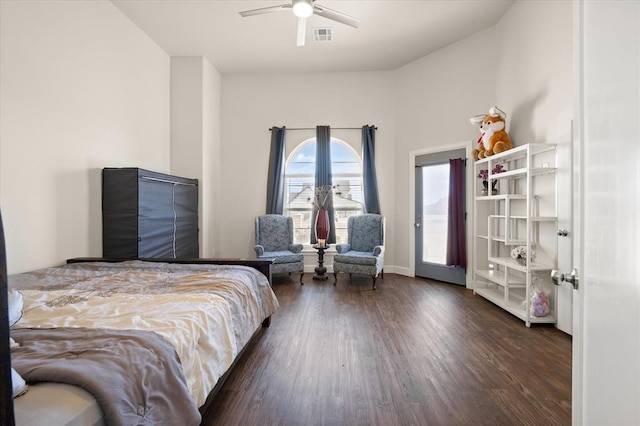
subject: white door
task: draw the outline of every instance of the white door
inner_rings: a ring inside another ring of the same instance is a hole
[[[573,425],[640,425],[640,248],[640,107],[640,1],[582,1],[575,3],[577,85],[576,89],[575,168],[576,208],[574,265],[579,271],[580,287],[574,294]]]

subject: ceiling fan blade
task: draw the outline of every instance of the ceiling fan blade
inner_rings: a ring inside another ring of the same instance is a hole
[[[305,45],[306,31],[306,18],[298,18],[297,25],[297,47],[301,47]]]
[[[358,19],[353,17],[331,9],[315,4],[314,3],[314,7],[313,14],[332,20],[336,21],[355,28],[358,28],[361,21]]]
[[[292,8],[292,4],[284,4],[282,5],[272,6],[263,8],[255,9],[244,11],[238,12],[242,17],[246,17],[251,16],[264,14],[284,11]]]

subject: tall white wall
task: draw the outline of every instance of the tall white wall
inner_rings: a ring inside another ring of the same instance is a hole
[[[191,56],[187,57],[173,56],[171,60],[171,148],[170,170],[174,174],[199,179],[202,175],[202,167],[201,154],[203,147],[203,86],[204,58],[200,56]]]
[[[217,203],[215,199],[218,193],[220,160],[219,152],[220,136],[220,76],[216,69],[202,56],[179,57],[174,55],[171,60],[171,173],[180,176],[199,179],[199,209],[200,253],[202,257],[210,257],[214,255],[214,239],[217,234],[215,229],[218,225],[215,213]]]
[[[508,115],[510,137],[515,145],[537,142],[557,144],[557,186],[552,179],[546,182],[548,193],[556,195],[558,223],[542,223],[538,225],[539,238],[536,249],[538,253],[557,253],[558,268],[567,268],[572,264],[571,253],[571,239],[556,237],[556,229],[561,228],[572,229],[572,207],[570,201],[573,195],[571,184],[571,136],[574,88],[573,71],[573,1],[560,0],[551,2],[516,1],[496,26],[501,53],[496,76],[497,103]],[[570,286],[560,286],[551,297],[557,319],[557,327],[571,335],[572,329],[573,310],[572,305],[573,291]],[[540,22],[544,22],[544,30],[540,30]],[[546,275],[539,278],[548,280]],[[547,288],[554,287],[548,282]]]
[[[366,124],[375,124],[378,128],[376,136],[376,162],[382,213],[393,211],[394,197],[393,193],[395,144],[394,137],[393,72],[361,72],[357,73],[272,74],[224,75],[222,79],[222,184],[220,201],[222,225],[220,243],[223,256],[253,256],[254,234],[254,217],[265,213],[267,172],[270,147],[270,127],[286,125],[291,128],[313,128],[317,125],[329,125],[333,127],[360,127]],[[361,151],[361,130],[332,131],[332,135],[349,143],[359,152]],[[315,131],[295,131],[287,131],[286,139],[288,152],[303,141],[315,136]],[[394,265],[393,233],[387,233],[388,251],[384,261],[389,265]],[[393,217],[388,222],[393,228]]]
[[[203,77],[203,118],[203,148],[202,152],[203,172],[201,186],[202,197],[201,201],[202,211],[202,223],[200,235],[202,244],[201,257],[219,257],[220,248],[219,241],[220,230],[223,226],[220,217],[221,204],[218,200],[221,188],[221,167],[222,163],[221,150],[221,77],[217,70],[205,61]]]
[[[395,146],[394,207],[396,250],[398,272],[413,276],[412,259],[414,254],[413,195],[410,190],[415,176],[409,160],[413,153],[448,147],[467,141],[469,146],[478,137],[478,129],[470,124],[469,117],[486,112],[495,103],[496,89],[496,65],[500,52],[492,46],[496,36],[495,29],[491,28],[396,70],[394,78],[398,85],[395,94],[395,117],[396,125]],[[468,220],[467,234],[470,235],[472,221]]]
[[[137,166],[164,172],[169,172],[169,56],[108,1],[72,2],[26,1],[0,1],[0,201],[6,233],[9,274],[63,263],[69,256],[101,256],[101,167]]]
[[[411,261],[413,254],[412,194],[407,190],[414,176],[408,164],[412,152],[434,149],[466,141],[472,146],[478,135],[478,129],[469,123],[469,117],[487,112],[495,104],[508,113],[509,132],[516,145],[532,142],[558,142],[559,117],[570,116],[572,101],[572,3],[568,1],[547,2],[521,1],[515,2],[497,25],[396,70],[397,89],[395,102],[396,130],[395,184],[395,247],[398,271],[412,274]],[[467,210],[472,214],[472,203],[468,203]],[[545,22],[544,31],[540,31],[540,22]],[[467,232],[471,232],[471,221],[468,220]]]
[[[242,159],[247,169],[239,168],[235,162],[222,165],[222,218],[226,229],[220,236],[225,255],[235,256],[246,255],[252,244],[251,217],[264,212],[265,184],[270,135],[266,130],[273,125],[286,125],[290,127],[312,127],[318,124],[329,124],[333,127],[359,125],[366,122],[378,125],[378,176],[381,186],[382,209],[388,220],[388,243],[386,261],[396,272],[413,275],[413,207],[411,154],[467,142],[470,149],[480,133],[468,120],[471,116],[488,112],[490,106],[497,105],[508,112],[510,129],[517,144],[552,139],[557,128],[557,114],[571,108],[572,83],[571,76],[571,1],[543,2],[517,1],[497,25],[398,69],[387,73],[288,74],[262,74],[223,76],[222,158]],[[288,149],[314,135],[310,132],[288,132]],[[545,16],[550,23],[541,35],[539,24]],[[373,95],[377,99],[373,104],[367,99]],[[369,111],[374,114],[368,116],[362,112]]]
[[[509,132],[514,144],[520,145],[532,142],[557,142],[558,117],[562,112],[572,111],[573,95],[573,2],[568,0],[559,0],[554,2],[516,1],[496,26],[497,45],[500,51],[495,76],[497,105],[508,114]],[[544,22],[544,30],[541,30],[540,22]]]

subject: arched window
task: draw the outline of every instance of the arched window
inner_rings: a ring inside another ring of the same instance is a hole
[[[316,138],[312,138],[305,141],[293,150],[286,162],[285,175],[285,199],[284,214],[292,217],[294,222],[294,243],[309,244],[311,232],[311,218],[315,189],[314,185],[315,179]],[[350,145],[339,139],[331,138],[330,144],[332,164],[332,180],[334,191],[335,226],[337,243],[347,243],[347,217],[362,214],[363,210],[362,183],[362,170],[360,157]]]

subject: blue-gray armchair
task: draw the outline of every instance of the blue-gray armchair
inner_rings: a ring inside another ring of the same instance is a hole
[[[255,250],[258,258],[273,258],[275,261],[271,268],[272,273],[296,272],[300,272],[300,283],[303,284],[302,279],[304,272],[304,260],[302,252],[303,244],[293,244],[293,221],[291,217],[277,214],[269,214],[261,216],[255,218]]]
[[[349,273],[364,274],[372,276],[373,280],[373,289],[376,290],[376,278],[379,273],[383,279],[384,255],[385,218],[377,214],[365,214],[348,218],[348,244],[337,244],[333,267],[334,279],[334,286],[337,281],[337,274],[341,272]]]

